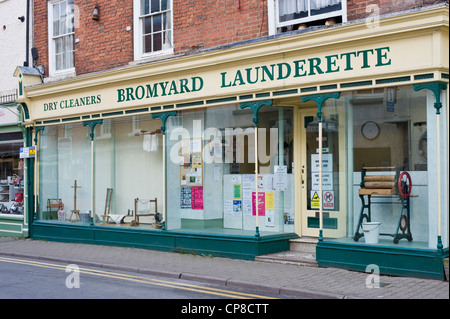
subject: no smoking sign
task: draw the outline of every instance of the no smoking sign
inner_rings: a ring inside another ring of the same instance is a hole
[[[323,208],[330,209],[334,209],[334,191],[327,191],[323,192]]]

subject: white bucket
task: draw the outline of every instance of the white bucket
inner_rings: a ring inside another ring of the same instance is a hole
[[[367,243],[374,244],[378,243],[379,239],[379,227],[381,223],[379,222],[365,222],[367,223],[362,223],[362,228],[364,232],[364,236],[366,244]]]

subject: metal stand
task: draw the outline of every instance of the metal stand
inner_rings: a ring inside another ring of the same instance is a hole
[[[394,198],[397,196],[401,202],[401,208],[398,223],[394,234],[380,233],[381,236],[392,236],[394,244],[397,244],[400,240],[404,238],[411,242],[412,240],[412,236],[410,226],[410,197],[417,197],[411,194],[411,178],[407,172],[399,173],[396,169],[395,184],[393,188],[388,189],[364,188],[368,184],[365,178],[367,169],[383,169],[383,167],[375,167],[373,168],[363,168],[361,171],[361,188],[359,192],[359,196],[361,200],[361,208],[358,223],[353,238],[355,242],[365,235],[361,231],[364,218],[367,222],[371,222],[371,205],[375,203],[380,204],[392,204],[392,202],[373,202],[371,197],[375,195],[379,198]],[[378,180],[383,179],[383,175],[378,175]],[[367,196],[367,202],[366,204],[364,196]],[[367,208],[367,213],[364,212]],[[392,169],[394,167],[387,167]]]

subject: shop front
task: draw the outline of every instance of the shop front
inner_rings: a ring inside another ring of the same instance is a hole
[[[440,177],[448,175],[448,9],[444,6],[383,19],[378,28],[370,27],[364,22],[314,31],[272,37],[189,55],[185,55],[44,84],[25,86],[20,98],[26,110],[24,124],[32,135],[36,153],[30,190],[34,195],[32,237],[41,239],[129,246],[174,251],[186,251],[248,259],[263,254],[289,249],[289,240],[298,237],[318,237],[317,258],[320,266],[335,266],[364,271],[368,264],[377,264],[383,273],[439,277],[439,263],[448,252],[448,180]],[[34,77],[18,70],[19,84]]]
[[[19,125],[21,117],[21,110],[15,102],[0,105],[0,236],[23,237],[27,237],[29,228],[26,211],[27,206],[24,200],[25,195],[24,190],[24,183],[26,180],[26,164],[21,155],[24,145],[24,138],[23,129]]]

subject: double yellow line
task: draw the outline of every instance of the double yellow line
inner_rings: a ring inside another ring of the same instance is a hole
[[[236,299],[251,299],[255,298],[262,299],[278,299],[272,297],[231,291],[215,288],[201,286],[178,282],[148,278],[140,276],[131,275],[99,270],[84,268],[79,267],[79,273],[124,280],[140,283],[185,290],[231,298]],[[63,265],[35,261],[4,257],[0,257],[0,262],[6,262],[53,269],[66,271],[67,267]],[[72,270],[74,268],[68,268]]]

